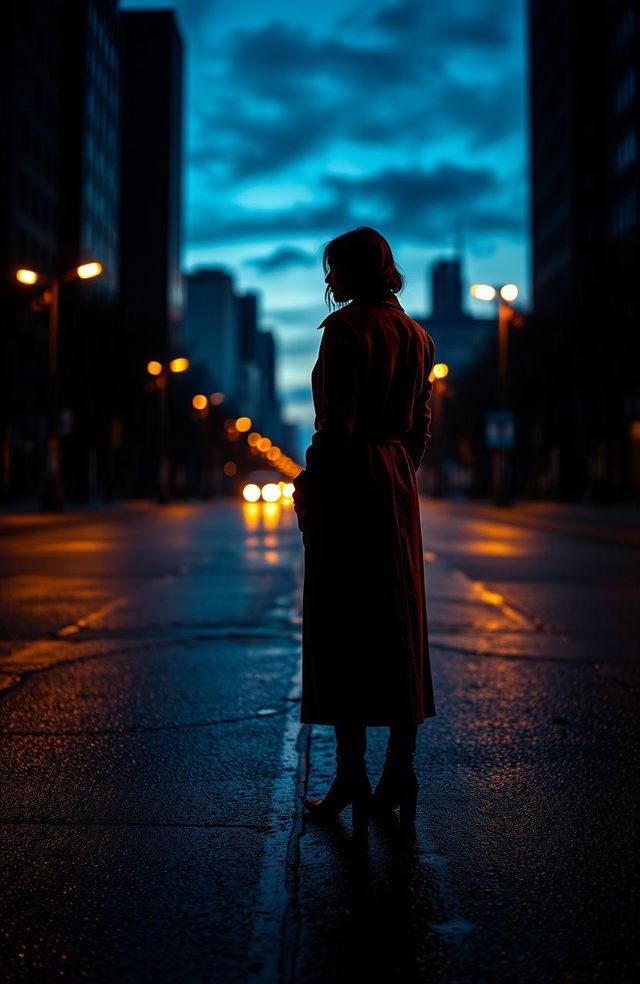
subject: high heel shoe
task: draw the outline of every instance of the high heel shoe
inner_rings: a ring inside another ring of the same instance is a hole
[[[304,806],[317,820],[335,820],[347,805],[352,804],[352,816],[354,832],[366,828],[367,824],[372,793],[370,781],[367,774],[364,760],[348,763],[340,754],[336,754],[337,767],[336,776],[324,799],[304,798]]]
[[[383,772],[372,795],[369,809],[372,815],[383,816],[391,814],[398,807],[401,823],[415,823],[417,800],[419,789],[419,781],[413,767],[414,753],[405,753],[400,757],[387,750]]]

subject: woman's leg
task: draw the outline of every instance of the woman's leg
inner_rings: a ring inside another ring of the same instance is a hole
[[[418,725],[411,720],[405,719],[393,722],[390,726],[388,745],[389,752],[400,759],[414,754],[416,747]]]
[[[419,783],[413,767],[418,725],[409,719],[399,719],[391,724],[383,772],[374,791],[372,801],[372,810],[387,813],[399,806],[401,821],[414,822],[415,818]]]
[[[305,798],[305,807],[317,816],[337,816],[349,802],[353,804],[353,820],[354,832],[362,832],[366,827],[366,820],[371,793],[371,785],[367,774],[365,757],[367,737],[366,725],[343,723],[334,725],[336,740],[336,775],[331,786],[323,800]]]
[[[348,769],[360,767],[364,765],[367,741],[366,725],[349,722],[334,725],[336,740],[337,763],[343,762]]]

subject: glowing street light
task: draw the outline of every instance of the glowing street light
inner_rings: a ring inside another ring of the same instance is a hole
[[[29,269],[19,269],[16,273],[16,278],[19,283],[26,285],[33,285],[37,283],[39,276],[37,272]]]
[[[500,410],[492,416],[493,421],[499,420],[499,432],[504,431],[506,435],[513,432],[513,416],[507,408],[508,396],[508,329],[511,321],[517,324],[523,323],[523,319],[510,304],[517,299],[519,292],[518,286],[510,282],[498,288],[481,284],[471,285],[470,294],[480,300],[498,300],[498,369]],[[511,447],[509,436],[501,436],[493,440],[501,442],[492,444],[493,464],[493,500],[495,504],[509,505],[511,500],[508,485],[507,473],[509,466],[508,452]]]
[[[208,404],[208,400],[206,396],[201,394],[193,396],[192,403],[193,407],[197,410],[201,411],[207,408]]]
[[[46,301],[49,305],[49,393],[47,455],[47,474],[43,491],[41,504],[43,509],[60,511],[64,508],[64,495],[62,483],[59,424],[58,387],[58,341],[59,319],[59,292],[61,283],[77,279],[85,280],[95,278],[103,273],[102,264],[94,260],[80,265],[62,274],[43,274],[27,268],[18,269],[15,275],[18,283],[25,286],[33,286],[41,281],[49,288],[46,294]]]
[[[79,265],[76,269],[77,276],[83,280],[92,279],[102,274],[103,270],[102,264],[98,262],[91,262]]]
[[[435,378],[439,379],[443,379],[447,376],[449,372],[449,368],[447,364],[443,363],[438,363],[433,366],[432,371]]]
[[[514,284],[505,284],[500,289],[500,295],[503,300],[509,302],[515,301],[517,299],[519,292],[518,287]]]
[[[496,297],[496,289],[490,285],[482,284],[475,284],[470,287],[470,293],[479,300],[490,301]]]
[[[179,357],[171,360],[166,367],[160,362],[156,360],[150,360],[146,366],[147,373],[156,379],[156,388],[158,392],[159,430],[159,461],[158,500],[159,504],[166,504],[169,500],[170,465],[168,444],[167,421],[168,380],[171,373],[180,373],[186,371],[189,367],[189,360],[183,357]],[[208,400],[205,396],[197,395],[192,401],[195,408],[200,410],[205,408],[208,404]],[[204,400],[204,404],[196,406],[196,401]]]

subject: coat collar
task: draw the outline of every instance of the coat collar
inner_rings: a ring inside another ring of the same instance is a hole
[[[358,302],[352,301],[343,308],[340,308],[328,315],[318,327],[318,329],[323,327],[328,323],[330,319],[354,308],[364,306],[369,306],[367,302]],[[398,310],[404,311],[404,309],[398,300],[395,294],[390,294],[389,296],[369,303],[375,306],[383,305],[384,306],[390,306]]]

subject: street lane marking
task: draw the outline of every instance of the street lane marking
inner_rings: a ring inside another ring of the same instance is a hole
[[[76,620],[76,622],[65,625],[54,633],[55,636],[64,637],[77,633],[80,629],[92,624],[104,616],[117,609],[125,605],[129,600],[129,596],[122,596],[113,600],[94,612],[91,613]]]
[[[288,718],[283,739],[276,782],[273,791],[268,819],[270,831],[264,841],[262,866],[254,909],[257,914],[253,927],[246,974],[243,980],[265,984],[292,980],[294,968],[286,965],[296,960],[298,925],[295,905],[298,889],[299,838],[302,830],[302,798],[306,781],[311,727],[299,722],[299,701],[301,685],[301,660],[296,660],[296,672],[291,680],[287,700],[297,712]],[[301,588],[298,577],[291,596],[299,599]]]

